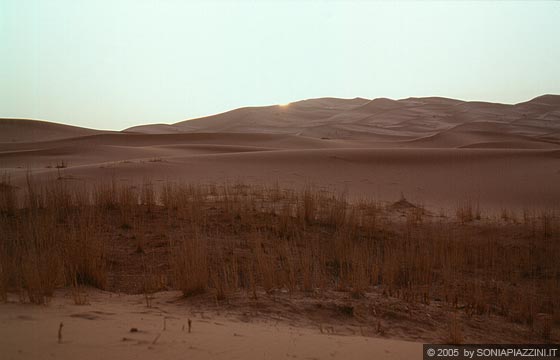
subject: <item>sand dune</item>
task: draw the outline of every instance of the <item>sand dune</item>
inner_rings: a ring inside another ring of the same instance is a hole
[[[545,95],[524,103],[514,105],[480,102],[470,102],[436,97],[395,100],[381,98],[370,100],[360,98],[348,99],[321,98],[295,102],[285,106],[271,106],[243,108],[212,116],[185,121],[170,125],[145,125],[124,130],[128,132],[159,133],[194,132],[267,133],[302,135],[320,138],[369,139],[393,141],[399,139],[413,139],[434,135],[441,131],[448,130],[458,125],[474,122],[493,122],[514,126],[532,126],[540,136],[559,128],[560,114],[557,95]]]
[[[487,210],[499,210],[503,207],[520,209],[526,207],[556,207],[560,202],[560,152],[556,150],[498,149],[374,149],[368,148],[282,149],[220,145],[175,145],[127,147],[123,146],[67,147],[65,156],[60,148],[53,152],[38,150],[23,154],[16,152],[0,154],[0,160],[6,170],[9,165],[13,180],[24,184],[28,165],[38,177],[54,178],[61,172],[71,183],[92,182],[102,179],[109,181],[115,174],[121,182],[137,183],[148,177],[160,183],[168,180],[201,183],[244,182],[262,184],[278,183],[285,187],[299,188],[307,183],[349,193],[352,198],[370,197],[383,201],[394,201],[403,193],[414,201],[423,203],[433,209],[445,208],[451,210],[458,204],[467,200],[480,200]],[[54,158],[64,158],[69,167],[61,170],[46,167],[55,164]]]
[[[532,148],[536,149],[545,148],[554,149],[559,147],[560,143],[551,139],[547,140],[540,137],[541,133],[536,129],[527,126],[506,124],[498,122],[481,122],[477,121],[458,125],[433,135],[408,142],[407,146],[413,147],[446,148],[477,147],[510,148],[515,149]]]
[[[36,120],[0,118],[0,143],[9,143],[32,142],[53,140],[83,136],[98,134],[105,132],[90,129]]]
[[[517,105],[471,102],[436,97],[395,100],[387,99],[345,99],[325,98],[300,101],[284,106],[251,107],[169,125],[161,124],[140,126],[117,133],[105,133],[62,125],[32,121],[3,120],[0,125],[9,130],[1,132],[4,142],[0,144],[0,166],[17,183],[23,183],[28,170],[40,178],[64,177],[73,181],[91,181],[116,175],[119,179],[133,183],[145,178],[159,180],[203,182],[242,181],[256,183],[278,183],[291,187],[300,187],[307,183],[347,192],[354,197],[373,197],[385,201],[393,201],[402,193],[433,208],[453,208],[466,198],[481,199],[488,208],[539,206],[554,207],[560,203],[560,111],[560,96],[546,95]],[[55,169],[58,162],[64,162],[66,169]]]

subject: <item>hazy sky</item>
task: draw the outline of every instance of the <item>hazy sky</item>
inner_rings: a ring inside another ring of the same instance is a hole
[[[0,0],[0,117],[20,117],[41,119],[95,128],[120,129],[143,123],[170,123],[250,105],[268,105],[315,97],[377,97],[442,96],[464,99],[516,103],[546,93],[560,93],[560,2],[431,2],[235,1],[209,2],[159,0],[55,1]]]

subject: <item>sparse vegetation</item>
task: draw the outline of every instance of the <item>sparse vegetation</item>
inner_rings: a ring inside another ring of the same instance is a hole
[[[11,184],[9,174],[3,174],[0,183],[0,216],[13,216],[17,207],[17,203],[15,187]]]
[[[457,313],[454,313],[452,317],[451,318],[449,326],[449,333],[448,344],[459,345],[463,343],[463,336],[459,319],[458,318]]]
[[[17,193],[4,177],[0,195],[0,295],[4,298],[8,291],[19,291],[32,303],[45,303],[57,286],[71,286],[77,290],[75,303],[84,302],[79,290],[84,285],[114,289],[117,272],[135,273],[112,257],[127,237],[134,236],[136,249],[125,250],[128,258],[132,252],[141,258],[138,287],[126,290],[144,293],[149,307],[152,293],[167,286],[181,290],[186,297],[204,292],[214,294],[217,302],[240,292],[253,299],[277,292],[315,294],[330,290],[347,291],[351,298],[358,299],[373,291],[410,303],[428,304],[438,301],[466,317],[491,314],[533,328],[538,314],[547,314],[549,321],[539,330],[543,339],[550,339],[559,325],[560,301],[560,223],[558,213],[551,211],[524,211],[522,221],[511,222],[512,215],[481,219],[476,222],[478,205],[466,204],[458,210],[457,221],[431,215],[426,209],[402,199],[390,206],[368,201],[348,202],[343,196],[307,186],[301,192],[239,184],[218,186],[166,183],[159,190],[146,179],[138,192],[134,186],[119,184],[115,181],[90,188],[71,188],[59,181],[39,188],[29,177],[27,188]],[[449,342],[463,341],[456,315],[450,327]],[[354,308],[343,306],[341,311],[356,316]]]

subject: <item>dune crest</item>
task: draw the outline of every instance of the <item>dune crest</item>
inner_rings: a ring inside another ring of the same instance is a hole
[[[110,131],[102,131],[85,128],[50,122],[38,120],[4,118],[0,118],[0,143],[15,143],[34,142],[54,140],[84,136],[106,133]]]
[[[171,124],[144,125],[117,132],[105,132],[46,122],[8,119],[0,120],[0,168],[11,176],[16,184],[24,184],[28,170],[41,179],[64,176],[70,179],[84,181],[115,176],[132,183],[145,178],[218,183],[235,180],[253,183],[279,183],[285,187],[298,188],[307,183],[348,192],[351,197],[373,197],[386,201],[395,201],[401,192],[433,208],[452,208],[466,197],[482,198],[488,207],[498,210],[505,206],[521,209],[528,206],[555,206],[560,200],[560,159],[560,95],[543,95],[529,101],[514,105],[458,100],[436,97],[397,99],[380,98],[371,100],[360,98],[349,99],[323,98],[298,101],[282,106],[246,107],[215,115]]]
[[[160,134],[167,133],[219,132],[236,133],[268,133],[298,135],[320,138],[351,139],[367,139],[391,141],[420,139],[438,134],[464,124],[482,124],[488,122],[503,124],[506,133],[526,135],[532,137],[532,141],[540,141],[539,137],[552,135],[552,140],[560,140],[557,133],[560,129],[560,95],[543,95],[526,102],[513,105],[475,101],[464,101],[439,97],[411,98],[396,100],[381,98],[371,100],[359,98],[351,99],[323,98],[305,100],[291,103],[285,106],[267,106],[242,108],[215,115],[184,121],[169,125],[165,124],[143,125],[124,130],[125,132],[154,133]],[[486,139],[474,139],[473,143],[487,142]]]

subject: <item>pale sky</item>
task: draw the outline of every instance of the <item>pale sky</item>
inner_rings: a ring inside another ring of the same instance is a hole
[[[516,103],[547,93],[560,94],[560,2],[457,2],[259,1],[90,0],[0,0],[0,117],[34,118],[94,128],[118,130],[145,123],[169,123],[217,113],[244,106],[276,104],[316,97],[387,97],[396,99],[414,96],[442,96],[461,99]]]

